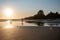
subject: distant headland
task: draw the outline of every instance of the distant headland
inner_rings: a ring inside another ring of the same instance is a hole
[[[27,17],[23,18],[28,20],[31,19],[60,19],[60,14],[57,12],[53,13],[55,12],[51,12],[46,15],[45,15],[43,10],[39,10],[38,13],[32,16]]]

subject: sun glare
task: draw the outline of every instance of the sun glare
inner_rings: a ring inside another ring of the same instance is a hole
[[[13,28],[13,26],[12,25],[9,25],[5,26],[5,28]]]
[[[7,26],[6,24],[5,28],[13,28],[12,24],[9,23],[12,21],[8,20],[7,22]]]
[[[14,11],[10,8],[6,8],[5,11],[5,15],[7,16],[11,16],[13,12]]]

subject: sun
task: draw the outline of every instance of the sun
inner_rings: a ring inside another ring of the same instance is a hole
[[[5,15],[7,16],[11,16],[13,14],[13,10],[10,8],[6,8],[5,11]]]

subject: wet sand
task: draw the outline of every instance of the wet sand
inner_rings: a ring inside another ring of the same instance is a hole
[[[60,28],[58,27],[43,27],[37,28],[39,27],[35,28],[37,27],[25,27],[27,28],[23,27],[18,28],[20,27],[15,27],[17,28],[12,28],[8,29],[10,28],[4,29],[5,28],[0,28],[0,40],[59,40],[60,36]]]

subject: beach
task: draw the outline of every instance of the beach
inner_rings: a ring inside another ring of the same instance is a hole
[[[6,28],[8,29],[2,28],[0,28],[0,40],[59,40],[60,34],[60,28],[58,27],[17,27],[13,28],[9,28],[11,29]]]

